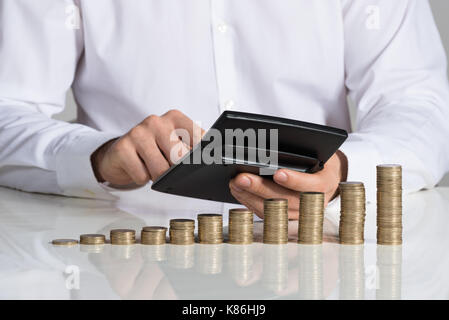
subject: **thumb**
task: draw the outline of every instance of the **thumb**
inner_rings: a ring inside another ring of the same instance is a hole
[[[273,177],[274,181],[278,184],[286,188],[297,191],[319,191],[321,184],[320,174],[314,174],[299,172],[293,170],[287,169],[280,169],[275,172]]]

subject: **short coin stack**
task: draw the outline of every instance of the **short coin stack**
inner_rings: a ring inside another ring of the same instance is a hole
[[[398,245],[402,244],[402,169],[400,165],[378,165],[377,168],[377,243],[384,245]]]
[[[341,182],[339,186],[341,203],[341,210],[339,232],[340,244],[364,244],[364,230],[366,210],[365,190],[363,182]]]
[[[322,244],[323,232],[324,208],[324,193],[318,192],[302,192],[300,195],[300,208],[298,226],[298,243],[305,244]]]
[[[238,208],[234,209],[229,209],[229,222],[228,226],[229,232],[229,244],[251,244],[253,241],[253,231],[254,227],[253,216],[253,211],[243,208]]]
[[[167,229],[166,227],[156,226],[146,226],[148,227],[143,227],[141,231],[141,244],[148,245],[161,245],[166,243],[166,233]]]
[[[80,235],[80,244],[87,245],[100,245],[105,243],[105,236],[102,234],[84,234]]]
[[[73,239],[54,239],[56,240],[52,240],[52,244],[56,246],[72,246],[78,244],[78,241]]]
[[[221,214],[200,214],[197,216],[198,220],[198,235],[199,243],[204,244],[218,244],[223,242],[223,218]]]
[[[264,214],[263,237],[263,243],[270,244],[286,244],[288,241],[288,199],[264,199]]]
[[[189,245],[194,244],[195,239],[194,238],[195,221],[191,219],[170,219],[170,228],[169,232],[170,236],[170,243],[180,245]]]
[[[135,243],[135,230],[129,229],[114,229],[110,231],[110,236],[111,244],[114,245],[131,245]]]

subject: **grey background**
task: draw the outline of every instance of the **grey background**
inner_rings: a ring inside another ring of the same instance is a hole
[[[448,56],[449,57],[449,0],[431,0],[430,1],[439,30]],[[55,116],[56,119],[67,121],[71,121],[76,119],[76,105],[74,101],[73,96],[70,91],[67,96],[67,101],[65,110],[61,113]],[[440,183],[440,185],[449,186],[449,174],[447,174]],[[351,110],[353,107],[350,102]],[[352,110],[351,114],[354,114],[354,111]],[[449,58],[448,59],[448,66],[449,64]],[[421,0],[415,0],[418,1],[423,1]]]

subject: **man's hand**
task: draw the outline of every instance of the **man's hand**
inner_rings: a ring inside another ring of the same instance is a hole
[[[230,181],[229,185],[232,194],[239,202],[255,212],[259,217],[263,218],[263,203],[264,199],[273,198],[284,198],[288,199],[289,207],[289,219],[297,219],[299,211],[299,195],[301,191],[317,191],[325,193],[325,205],[338,194],[338,187],[340,182],[346,180],[347,172],[347,160],[345,155],[338,150],[326,163],[323,170],[313,174],[302,173],[287,169],[283,169],[277,170],[273,177],[273,181],[259,176],[247,173],[242,173]]]
[[[95,151],[91,157],[92,167],[99,182],[108,182],[115,185],[127,185],[133,183],[144,186],[150,180],[155,180],[167,170],[177,160],[187,153],[193,145],[199,142],[204,131],[194,124],[192,120],[179,111],[172,110],[159,117],[154,115],[148,117],[122,137],[108,142]],[[182,129],[189,134],[188,141],[179,139],[179,135],[176,130]],[[175,150],[177,159],[172,159]]]

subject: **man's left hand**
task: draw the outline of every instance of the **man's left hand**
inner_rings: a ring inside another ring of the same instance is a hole
[[[300,192],[311,191],[323,192],[325,195],[325,207],[330,200],[338,195],[338,186],[341,181],[346,181],[347,171],[347,158],[342,152],[338,151],[325,163],[323,170],[312,174],[299,172],[288,169],[280,169],[276,171],[273,177],[273,181],[254,174],[244,173],[240,174],[230,181],[230,190],[232,194],[240,203],[256,213],[259,217],[263,218],[263,203],[264,199],[273,198],[284,198],[288,199],[289,209],[289,219],[298,219],[299,209],[299,198]]]

